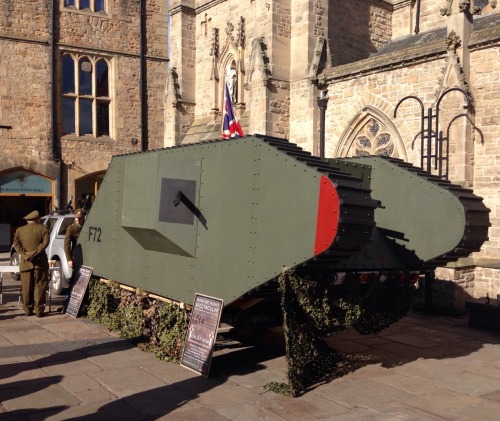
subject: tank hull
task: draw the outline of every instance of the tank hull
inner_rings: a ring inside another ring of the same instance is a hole
[[[437,178],[401,161],[372,157],[349,159],[319,159],[286,140],[256,135],[233,140],[202,143],[114,157],[79,238],[83,263],[93,268],[93,274],[179,302],[192,303],[195,293],[221,298],[226,306],[244,310],[261,305],[266,300],[276,302],[276,278],[284,268],[294,268],[301,276],[335,280],[335,273],[346,271],[421,271],[443,265],[478,250],[487,238],[489,209],[470,191]]]

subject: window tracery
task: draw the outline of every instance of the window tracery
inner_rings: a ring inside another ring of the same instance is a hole
[[[371,155],[391,157],[397,157],[398,155],[392,137],[388,131],[380,122],[373,118],[371,118],[361,129],[353,141],[351,146],[349,149],[349,156],[367,156]]]

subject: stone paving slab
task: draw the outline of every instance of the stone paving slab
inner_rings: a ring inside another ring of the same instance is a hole
[[[15,319],[9,321],[9,323],[0,323],[0,335],[4,335],[5,333],[12,332],[18,332],[27,330],[40,329],[40,327],[33,324],[28,317],[16,315]],[[0,315],[4,321],[5,320],[4,316]]]
[[[46,373],[49,375],[61,375],[68,376],[74,374],[81,374],[88,373],[92,375],[102,370],[99,366],[95,364],[91,361],[86,359],[76,359],[74,360],[58,360],[57,364],[52,361],[47,361],[41,362],[37,361],[37,365]]]
[[[37,345],[45,343],[50,344],[60,340],[58,336],[42,328],[32,326],[30,330],[12,331],[3,333],[3,337],[10,342],[15,345]]]
[[[35,382],[38,380],[44,380],[48,375],[34,363],[31,361],[26,361],[24,362],[6,363],[0,365],[0,397],[4,397],[2,391],[14,384],[25,381]]]
[[[198,393],[198,396],[195,400],[203,406],[209,406],[212,408],[216,409],[243,403],[246,402],[253,402],[261,400],[261,394],[249,388],[235,384],[234,386],[226,387],[219,387],[211,389]]]
[[[422,395],[427,394],[440,389],[440,385],[432,383],[428,381],[391,372],[386,374],[385,376],[376,376],[376,381],[399,389],[404,391],[413,395]]]
[[[405,358],[425,358],[429,359],[434,358],[438,358],[442,355],[437,352],[432,348],[428,347],[423,348],[419,347],[415,348],[414,346],[398,342],[392,342],[394,343],[378,344],[373,346],[372,349],[375,350],[379,350],[383,353],[388,352],[401,356]]]
[[[261,400],[257,404],[258,407],[278,417],[291,421],[300,421],[309,419],[316,420],[323,419],[327,417],[334,417],[349,412],[349,407],[335,402],[327,397],[314,393],[310,393],[297,398],[290,398],[282,396],[274,396],[270,399]]]
[[[167,384],[181,384],[191,379],[196,379],[194,382],[207,383],[209,388],[214,381],[213,377],[207,379],[190,370],[181,367],[176,364],[167,363],[151,357],[149,360],[142,363],[142,368],[149,373],[162,380]]]
[[[11,387],[2,390],[2,397],[3,405],[9,413],[24,414],[29,414],[35,412],[41,412],[56,407],[69,407],[79,405],[80,401],[73,395],[69,393],[57,383],[61,381],[61,376],[53,376],[49,377],[45,377],[45,381],[34,384],[28,380],[19,382],[17,384],[11,384]]]
[[[110,336],[108,332],[95,326],[81,323],[77,332],[74,328],[74,320],[69,316],[65,316],[60,318],[54,319],[47,317],[47,319],[52,319],[50,323],[44,324],[45,329],[60,337],[62,339],[70,341],[81,339],[83,337],[87,339],[87,340],[92,339],[108,338]]]
[[[158,421],[162,420],[175,421],[226,421],[229,419],[237,419],[239,418],[228,418],[209,408],[201,407],[192,408],[188,407],[188,408],[181,407],[172,411],[165,415],[153,419]],[[245,417],[239,419],[247,421],[249,420],[276,421],[270,418],[252,417],[252,413],[248,413],[248,417],[240,412],[239,415]]]
[[[342,387],[333,389],[329,388],[327,393],[324,388],[319,388],[314,392],[320,395],[326,397],[339,404],[348,408],[353,408],[357,406],[373,409],[377,411],[383,410],[389,404],[396,403],[408,400],[414,395],[395,386],[389,385],[376,381],[376,379],[360,379],[362,378],[351,381],[342,382]]]
[[[124,369],[128,367],[135,367],[149,362],[153,358],[155,358],[154,354],[142,351],[137,348],[117,349],[112,347],[108,348],[103,347],[98,349],[91,349],[87,350],[89,360],[104,369]]]
[[[194,410],[198,410],[204,407],[198,401],[183,393],[178,390],[171,385],[167,385],[158,388],[128,396],[122,399],[122,400],[135,410],[145,415],[149,419],[157,419],[157,417],[172,413],[181,409],[185,410],[189,409]],[[113,402],[109,404],[109,406],[113,406]]]
[[[227,407],[219,408],[217,411],[221,420],[246,421],[251,420],[274,421],[286,421],[286,419],[281,416],[276,415],[270,412],[265,409],[255,405],[252,403],[245,403],[243,404],[235,405]]]
[[[481,397],[495,402],[500,403],[500,391],[497,390],[497,391],[484,395]]]
[[[79,374],[65,374],[60,382],[61,386],[75,395],[80,397],[79,393],[81,392],[94,390],[102,388],[101,384],[95,379],[93,373],[85,374],[77,373]]]
[[[430,394],[419,395],[405,401],[406,405],[412,408],[417,409],[424,413],[446,420],[454,420],[459,419],[465,415],[482,412],[481,406],[494,404],[474,396],[453,392],[445,389],[441,389]],[[497,409],[500,409],[500,406],[497,405]],[[498,411],[496,420],[498,420]],[[475,418],[478,420],[483,419]]]
[[[68,420],[77,421],[145,421],[145,415],[137,412],[127,404],[118,400],[111,406],[107,406],[107,404],[97,403],[86,405],[82,405],[65,408],[54,408],[43,413],[34,414],[29,416],[29,421],[64,421]]]
[[[123,397],[142,392],[159,388],[165,386],[164,382],[139,367],[126,367],[122,368],[118,368],[102,370],[93,374],[93,378],[109,390],[111,390],[119,397]]]

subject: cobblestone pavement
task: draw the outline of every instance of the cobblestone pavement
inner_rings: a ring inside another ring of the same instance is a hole
[[[253,343],[227,341],[219,343],[213,359],[210,378],[204,378],[178,365],[160,361],[153,354],[141,351],[102,327],[84,318],[75,318],[54,312],[57,302],[53,303],[52,311],[44,318],[26,317],[18,306],[19,284],[8,275],[4,277],[3,303],[0,307],[0,420],[260,420],[413,420],[500,420],[500,334],[468,328],[467,317],[431,317],[412,313],[379,335],[361,336],[352,331],[342,333],[329,340],[331,346],[343,353],[344,357],[336,377],[315,386],[299,398],[290,398],[265,390],[264,385],[272,381],[285,381],[286,368],[282,336],[279,330],[269,331]]]

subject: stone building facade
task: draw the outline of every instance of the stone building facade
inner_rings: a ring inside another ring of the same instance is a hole
[[[21,169],[43,176],[53,184],[50,206],[63,206],[72,196],[74,200],[89,190],[85,181],[103,174],[112,155],[219,139],[225,82],[231,82],[233,104],[245,132],[284,137],[317,155],[323,152],[328,157],[374,154],[396,156],[415,165],[422,165],[421,115],[439,109],[441,129],[450,142],[443,172],[451,181],[474,190],[491,210],[489,239],[480,252],[450,267],[438,269],[438,277],[455,281],[466,295],[479,296],[500,294],[500,231],[499,168],[496,161],[500,158],[500,7],[495,0],[239,0],[54,0],[52,9],[48,1],[34,0],[27,2],[5,1],[0,4],[0,136],[2,141],[0,176]],[[65,88],[63,68],[70,59],[88,69],[107,68],[109,95],[88,98]],[[92,99],[109,111],[109,128],[95,123],[83,135],[69,128],[77,123],[65,117],[66,102]],[[320,138],[321,113],[318,98],[325,107],[325,139]],[[7,201],[0,191],[0,205]],[[89,2],[90,10],[80,8]]]
[[[83,204],[90,205],[113,155],[162,147],[164,130],[163,107],[167,59],[168,11],[166,2],[154,0],[36,0],[32,1],[0,1],[0,160],[0,224],[8,224],[12,232],[25,214],[34,208],[44,214],[56,208],[66,208],[69,201],[74,208]]]

